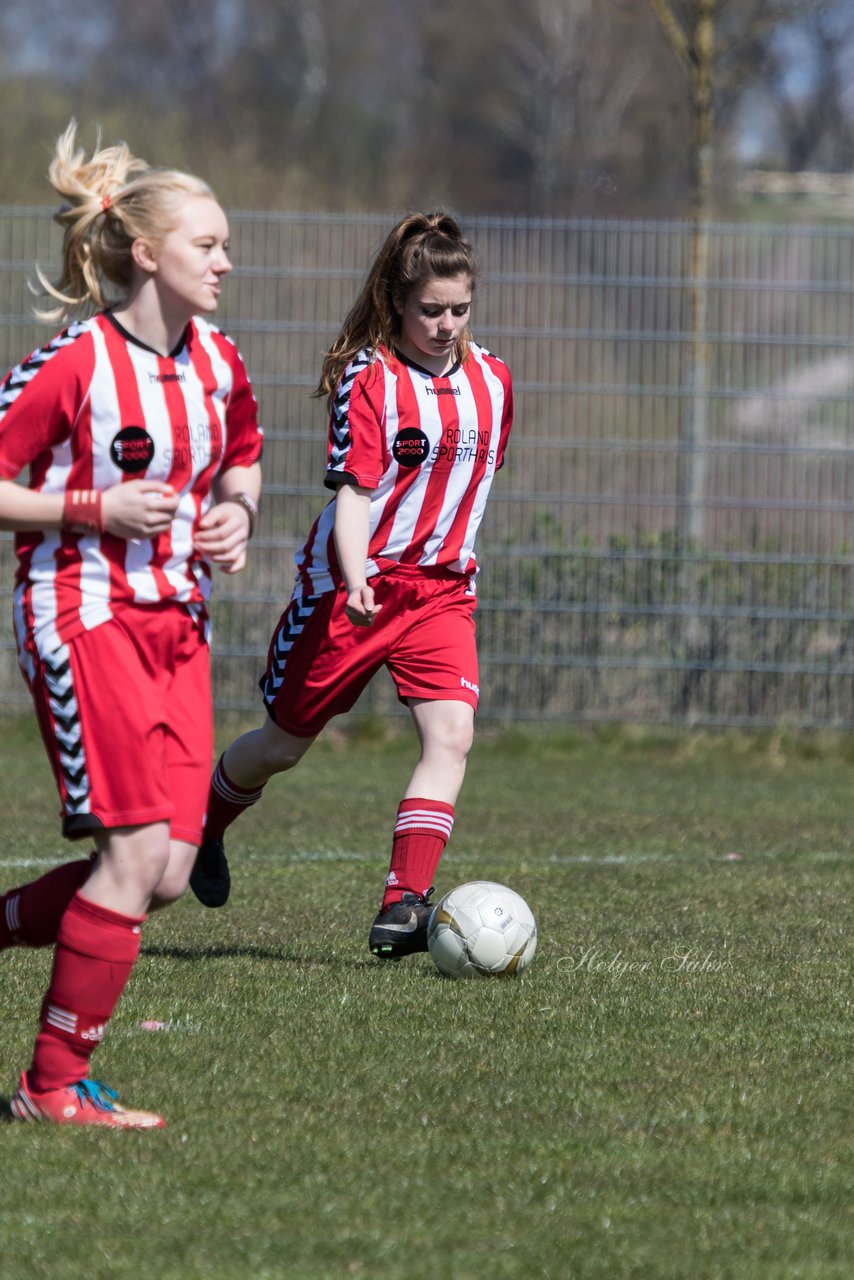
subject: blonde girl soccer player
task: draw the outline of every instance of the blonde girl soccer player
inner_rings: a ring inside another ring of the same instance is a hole
[[[454,807],[464,776],[479,695],[474,618],[475,539],[495,472],[502,464],[512,417],[511,380],[504,362],[471,341],[468,324],[476,272],[472,252],[453,217],[440,214],[406,216],[389,234],[342,329],[324,362],[318,394],[327,396],[331,415],[325,483],[335,494],[316,521],[298,558],[296,588],[273,636],[261,688],[267,716],[261,727],[238,738],[223,754],[213,775],[203,844],[190,882],[195,894],[209,907],[225,902],[230,883],[222,836],[228,825],[259,797],[270,776],[295,766],[331,717],[350,709],[372,676],[385,664],[414,720],[421,751],[396,815],[389,870],[379,911],[370,930],[369,949],[380,958],[395,958],[425,949],[431,883],[454,822]]]
[[[48,290],[58,304],[53,316],[82,316],[12,371],[0,386],[0,526],[16,531],[15,621],[20,658],[60,794],[64,835],[94,842],[95,852],[0,896],[0,946],[56,946],[32,1060],[10,1105],[16,1119],[129,1128],[162,1127],[161,1115],[119,1107],[114,1091],[89,1078],[89,1062],[134,966],[146,913],[181,896],[200,843],[213,746],[206,613],[212,563],[228,574],[243,569],[259,491],[261,440],[252,390],[235,345],[210,323],[230,268],[227,217],[204,181],[181,172],[151,168],[121,144],[84,157],[72,124],[58,141],[49,179],[65,202],[57,217],[64,229],[63,274]],[[27,488],[13,482],[24,468],[30,473]]]

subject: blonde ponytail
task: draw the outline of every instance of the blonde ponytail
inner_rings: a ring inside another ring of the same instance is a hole
[[[76,143],[77,124],[73,119],[58,140],[48,174],[50,182],[64,202],[54,218],[63,229],[62,272],[53,284],[36,268],[41,290],[58,305],[35,311],[41,319],[64,322],[75,315],[103,309],[125,294],[132,280],[132,242],[141,237],[157,244],[169,230],[177,207],[187,197],[201,195],[214,196],[207,184],[195,176],[175,170],[153,168],[133,154],[124,142],[101,149],[99,137],[90,159]]]

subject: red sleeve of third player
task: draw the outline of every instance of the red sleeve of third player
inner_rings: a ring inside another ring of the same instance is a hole
[[[13,479],[71,433],[91,381],[94,359],[93,346],[86,335],[69,342],[64,334],[29,356],[8,374],[0,386],[0,478]]]
[[[328,461],[325,486],[335,489],[341,484],[355,484],[370,489],[377,488],[388,465],[385,436],[385,382],[384,367],[378,359],[360,370],[348,387],[346,370],[334,404],[329,433]]]

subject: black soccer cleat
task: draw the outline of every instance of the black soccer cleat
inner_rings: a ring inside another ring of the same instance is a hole
[[[205,907],[214,908],[222,907],[227,901],[230,893],[231,879],[222,838],[209,838],[202,841],[189,880],[190,887],[197,898]]]
[[[428,900],[433,891],[431,887],[422,897],[410,891],[403,894],[401,900],[380,911],[373,922],[369,937],[370,952],[381,959],[398,959],[407,955],[428,950],[427,929],[432,909]]]

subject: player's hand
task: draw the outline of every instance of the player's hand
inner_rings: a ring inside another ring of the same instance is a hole
[[[221,571],[227,574],[232,574],[244,569],[247,558],[247,548],[251,526],[248,511],[238,503],[223,499],[223,501],[212,507],[200,521],[194,544],[195,549],[207,559],[218,565]]]
[[[366,585],[349,590],[345,607],[346,618],[355,626],[366,627],[372,626],[382,606],[375,603],[373,588]]]
[[[101,517],[104,531],[127,540],[152,538],[169,530],[179,504],[179,495],[172,486],[156,480],[135,480],[115,485],[103,491],[101,502]]]

